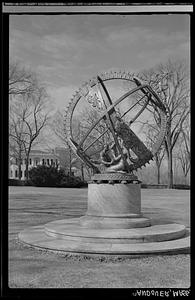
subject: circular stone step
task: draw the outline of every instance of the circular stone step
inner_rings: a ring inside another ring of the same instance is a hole
[[[75,219],[64,220],[60,220],[48,223],[44,227],[45,233],[51,236],[71,241],[95,243],[111,243],[115,244],[130,243],[140,243],[157,242],[176,239],[180,238],[184,236],[186,232],[185,226],[180,224],[173,224],[155,225],[148,227],[139,228],[123,229],[105,229],[85,228],[80,226],[79,222],[81,218],[73,218]]]
[[[135,214],[129,214],[128,218],[127,215],[123,216],[105,216],[107,217],[101,216],[90,216],[86,215],[79,218],[79,222],[81,227],[83,227],[93,229],[106,229],[110,228],[115,229],[124,228],[122,229],[134,228],[147,227],[151,225],[151,222],[149,218],[144,217],[140,214],[141,215]]]
[[[46,235],[44,226],[35,226],[24,230],[19,233],[19,240],[28,245],[37,248],[59,252],[77,254],[90,254],[97,255],[95,254],[112,255],[138,255],[161,254],[168,254],[185,253],[189,253],[190,245],[190,238],[189,236],[174,240],[158,242],[128,244],[122,243],[94,243],[75,241],[66,240],[52,236]]]

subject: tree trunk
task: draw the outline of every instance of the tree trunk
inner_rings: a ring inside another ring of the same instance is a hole
[[[21,155],[21,148],[19,148],[18,162],[18,179],[21,180],[21,164],[22,160]]]
[[[29,160],[30,150],[26,155],[26,180],[30,179],[29,178]]]
[[[19,158],[18,161],[18,179],[21,180],[21,158]]]
[[[160,184],[160,166],[157,165],[157,183]]]
[[[172,189],[173,187],[173,162],[172,151],[170,148],[168,151],[168,188]]]
[[[173,159],[172,146],[171,129],[171,122],[170,119],[168,123],[167,121],[168,127],[166,139],[166,148],[168,163],[168,188],[172,189],[173,187]]]
[[[156,152],[155,159],[157,170],[157,184],[160,184],[160,168],[161,162],[159,158],[158,159],[158,155]]]
[[[28,170],[29,161],[30,160],[26,159],[26,180],[30,179],[29,178],[29,168]]]

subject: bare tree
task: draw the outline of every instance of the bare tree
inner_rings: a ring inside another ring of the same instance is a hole
[[[21,178],[21,166],[22,162],[23,146],[23,136],[22,138],[23,130],[23,122],[21,122],[21,120],[15,116],[15,115],[11,108],[9,116],[10,120],[9,124],[9,156],[14,158],[15,159],[18,166],[18,173],[19,181]]]
[[[157,173],[157,184],[159,184],[161,183],[160,178],[160,170],[161,166],[165,153],[165,149],[162,144],[161,146],[157,152],[156,152],[154,156],[154,160],[156,165]],[[148,141],[147,145],[148,143],[149,148],[152,148],[152,146],[157,138],[158,134],[159,134],[158,127],[153,127],[153,129],[150,125],[147,136]]]
[[[188,173],[190,169],[190,161],[191,157],[190,152],[190,139],[189,135],[186,131],[182,130],[182,134],[180,140],[180,144],[179,151],[177,157],[177,158],[180,162],[181,166],[185,179],[187,178]]]
[[[173,150],[183,129],[183,124],[188,116],[190,111],[189,104],[190,90],[189,83],[189,73],[187,64],[183,61],[173,61],[169,60],[167,63],[161,64],[154,68],[143,72],[138,75],[141,79],[145,81],[153,87],[159,95],[165,106],[167,111],[167,127],[165,139],[164,143],[168,161],[168,187],[171,188],[173,187]],[[159,112],[154,109],[154,115],[156,122],[157,126],[160,126],[161,121]]]
[[[78,158],[74,153],[68,144],[66,138],[64,130],[64,117],[62,113],[58,110],[54,115],[52,119],[52,121],[50,125],[51,129],[63,144],[64,150],[66,149],[66,155],[63,155],[63,157],[61,157],[61,161],[65,163],[63,163],[63,167],[71,176],[72,172],[72,168],[75,166],[79,169],[81,170],[81,177],[84,182],[84,165]],[[74,134],[76,134],[78,139],[81,133],[80,123],[79,121],[75,124],[73,124],[73,128]]]
[[[64,130],[64,120],[63,113],[61,111],[57,110],[55,114],[53,115],[50,126],[51,129],[60,140],[65,146],[67,145],[66,138]]]
[[[17,89],[11,90],[12,96],[10,100],[9,127],[9,133],[10,149],[14,147],[14,152],[18,155],[18,159],[19,179],[21,179],[21,163],[22,155],[24,152],[26,159],[26,177],[28,180],[28,175],[29,157],[32,146],[37,140],[37,138],[42,130],[46,125],[49,118],[49,103],[47,94],[45,88],[40,85],[35,77],[28,74],[25,76],[25,72],[20,74],[21,69],[17,70],[17,64],[13,71],[13,73],[22,75],[17,77],[16,76],[17,84]],[[26,77],[30,87],[24,88],[24,84],[26,81]],[[12,87],[13,81],[10,83]],[[24,79],[24,83],[22,80]]]
[[[49,114],[48,99],[46,91],[43,87],[37,87],[37,90],[30,95],[29,92],[26,96],[22,96],[24,103],[24,107],[22,113],[22,120],[24,124],[23,141],[24,150],[26,155],[26,179],[28,179],[28,175],[29,157],[32,146],[35,141],[44,127],[46,126],[49,120],[50,116]]]
[[[64,118],[63,113],[58,110],[53,116],[50,125],[51,130],[52,130],[62,143],[65,150],[66,149],[67,149],[67,153],[66,157],[63,157],[63,161],[64,161],[63,167],[66,171],[67,168],[69,174],[71,175],[72,173],[72,164],[73,166],[75,156],[71,149],[67,143],[65,134],[64,129]],[[73,159],[73,163],[72,162]]]
[[[18,176],[21,180],[21,166],[22,162],[23,144],[22,140],[23,124],[22,120],[19,117],[16,112],[16,108],[13,107],[13,99],[18,95],[29,93],[33,91],[36,80],[35,75],[29,70],[27,70],[18,63],[20,62],[15,62],[11,61],[9,65],[9,98],[10,102],[9,113],[9,153],[16,159],[18,167]]]
[[[19,95],[28,93],[32,92],[37,83],[36,75],[32,72],[33,71],[28,70],[19,64],[19,62],[11,62],[9,66],[9,95]]]

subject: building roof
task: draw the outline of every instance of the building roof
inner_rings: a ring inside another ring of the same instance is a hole
[[[70,149],[69,148],[61,147],[54,147],[56,148],[49,151],[48,150],[32,149],[30,152],[30,157],[34,157],[49,158],[56,158],[60,159],[62,157],[60,156],[65,156],[69,153]],[[15,156],[10,154],[10,159],[14,158]],[[26,157],[24,153],[22,154],[22,158],[24,158]]]
[[[30,155],[30,157],[49,157],[58,158],[59,155],[56,153],[49,151],[35,150],[31,150]]]
[[[41,154],[50,153],[48,151],[38,150],[31,150],[30,153],[33,154]]]

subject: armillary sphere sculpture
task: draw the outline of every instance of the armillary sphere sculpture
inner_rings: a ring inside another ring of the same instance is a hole
[[[143,215],[141,209],[141,187],[140,180],[132,173],[150,161],[158,150],[164,138],[166,127],[166,111],[162,102],[149,85],[141,83],[139,79],[127,73],[117,72],[109,72],[94,78],[82,86],[70,101],[65,117],[65,130],[67,142],[75,153],[93,172],[91,179],[88,183],[87,209],[85,215],[78,217],[58,220],[39,226],[28,228],[19,233],[19,239],[29,245],[46,249],[79,254],[98,255],[145,255],[155,253],[172,253],[189,251],[190,240],[188,232],[184,225],[172,223],[164,224],[157,218],[152,220],[147,216]],[[151,117],[147,113],[158,114],[158,134],[152,145],[147,145],[142,134],[142,127],[138,121],[140,119],[145,123],[149,122]],[[125,82],[125,84],[117,85],[118,82]],[[85,194],[85,190],[81,190],[81,194]]]
[[[136,77],[124,72],[111,72],[100,75],[86,83],[74,96],[69,103],[65,118],[65,131],[68,144],[76,154],[86,165],[92,169],[95,175],[91,178],[95,180],[118,179],[127,179],[132,180],[136,178],[131,172],[143,166],[151,160],[160,147],[165,135],[166,127],[166,109],[159,97],[148,84],[144,84]],[[160,131],[157,139],[153,144],[152,149],[149,150],[131,128],[132,124],[137,120],[150,104],[156,108],[154,109],[159,111],[161,121],[160,126]],[[94,124],[90,127],[79,142],[73,137],[72,130],[73,114],[76,107],[83,98],[90,105],[99,112],[98,118],[94,120]],[[107,82],[114,80],[124,80],[134,84],[134,88],[130,89],[115,101],[112,99],[106,86]],[[111,143],[106,143],[99,153],[99,158],[94,159],[91,154],[86,153],[104,136],[109,132],[111,136]],[[85,143],[94,129],[96,129],[103,120],[105,130],[85,146]],[[129,106],[123,114],[119,114],[118,107],[127,99],[133,96],[133,105],[130,101]],[[127,124],[123,119],[130,111],[134,109],[137,104],[140,108]],[[132,157],[131,152],[137,157]],[[123,172],[123,177],[118,174]],[[111,176],[111,173],[118,173]]]

